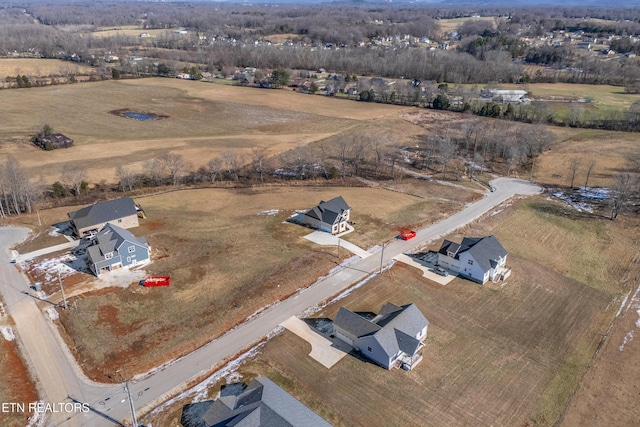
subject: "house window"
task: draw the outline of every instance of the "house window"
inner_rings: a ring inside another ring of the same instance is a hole
[[[118,221],[118,223],[122,223],[122,219],[118,219],[117,223]]]
[[[473,265],[473,260],[471,259],[469,259],[468,262],[469,265]]]
[[[113,253],[111,252],[107,253],[105,253],[104,258],[108,260],[108,259],[112,259],[113,257]]]
[[[371,347],[367,347],[368,352],[372,352],[372,348]]]
[[[131,253],[135,252],[135,246],[129,246],[128,248],[128,252]]]
[[[131,257],[127,257],[127,263],[131,263]]]

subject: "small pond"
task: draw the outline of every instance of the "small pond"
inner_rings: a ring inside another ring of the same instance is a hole
[[[150,114],[129,111],[127,112],[122,113],[122,116],[130,118],[141,121],[148,121],[153,120],[155,119],[154,115]]]

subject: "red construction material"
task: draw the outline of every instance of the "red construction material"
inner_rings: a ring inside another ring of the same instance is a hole
[[[415,237],[416,236],[416,232],[412,230],[408,230],[401,233],[401,239],[404,240],[409,240]]]
[[[150,276],[146,278],[145,278],[143,282],[143,286],[148,287],[170,286],[170,276]]]

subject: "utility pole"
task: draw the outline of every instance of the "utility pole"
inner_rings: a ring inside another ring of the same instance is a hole
[[[130,408],[132,419],[132,427],[139,427],[137,421],[134,405],[131,396],[128,384],[128,380],[126,381],[125,382],[125,389],[128,397]]]
[[[68,307],[64,291],[60,275],[59,271],[58,274],[58,278],[61,291],[63,300],[64,308],[67,309],[68,309]]]
[[[386,242],[383,242],[381,254],[380,263],[379,274],[383,273],[382,272],[383,264],[384,251]]]
[[[38,221],[39,226],[43,225],[41,223],[41,219],[39,214],[39,210],[37,208],[36,210]]]

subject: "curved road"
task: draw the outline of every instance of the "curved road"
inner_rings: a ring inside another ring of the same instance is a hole
[[[38,378],[42,400],[53,404],[76,401],[89,404],[92,409],[87,413],[51,413],[47,426],[112,426],[130,418],[128,402],[122,385],[104,385],[89,381],[83,374],[51,322],[45,319],[34,298],[24,294],[30,284],[9,262],[9,248],[26,237],[28,230],[11,227],[0,228],[0,291],[15,322],[15,328],[28,356],[28,362]],[[380,267],[381,257],[375,255],[359,261],[283,301],[268,308],[260,314],[199,349],[131,384],[130,388],[136,408],[140,412],[146,412],[184,389],[189,380],[203,377],[221,362],[247,349],[264,338],[282,322],[293,315],[300,314],[307,308],[323,302],[376,271]],[[382,263],[386,264],[399,254],[422,246],[471,222],[514,195],[531,195],[540,193],[542,188],[526,181],[498,177],[491,183],[495,191],[444,220],[418,231],[416,237],[409,241],[395,240],[385,246]]]

